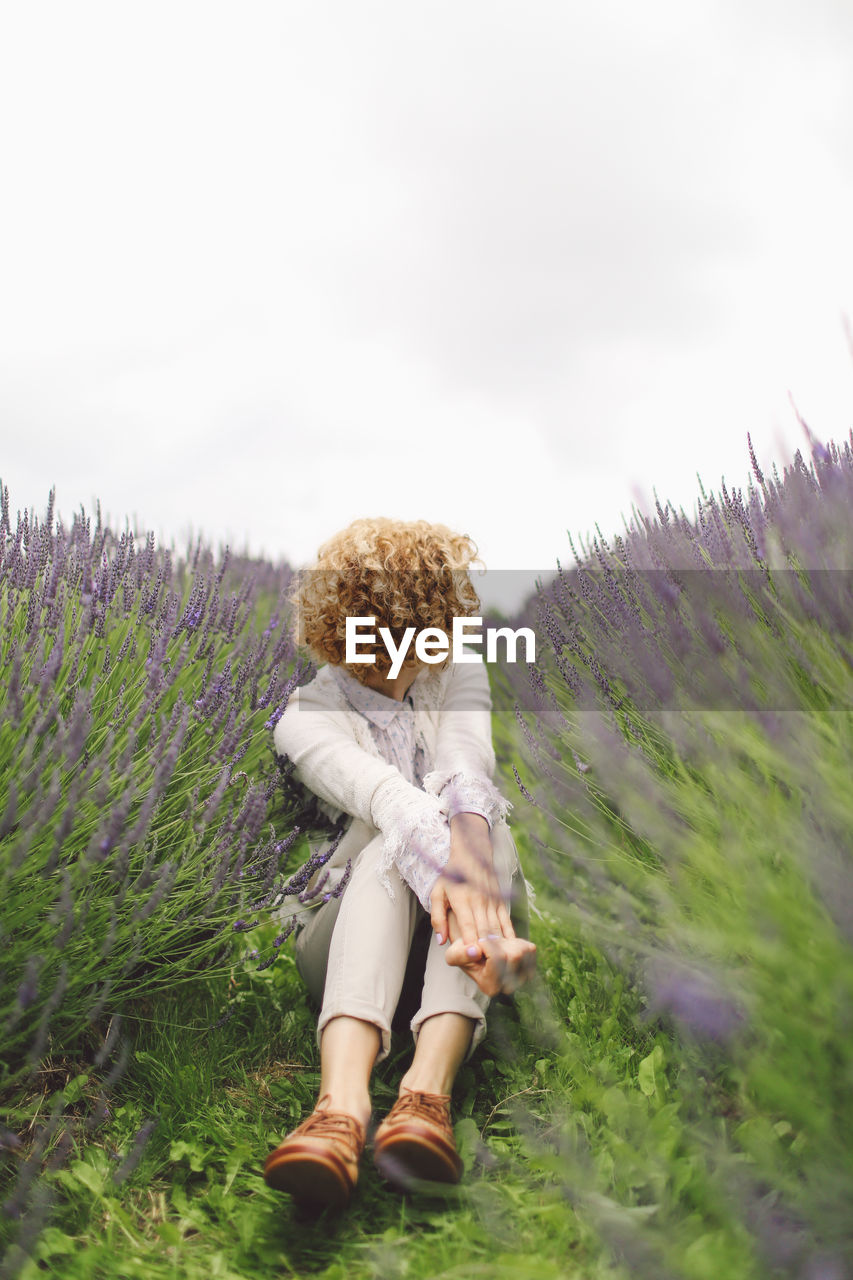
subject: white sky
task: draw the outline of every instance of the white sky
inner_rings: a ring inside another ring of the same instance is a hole
[[[0,26],[0,471],[15,507],[43,507],[54,483],[63,516],[96,498],[120,525],[126,516],[181,545],[189,527],[250,550],[301,562],[350,518],[377,513],[442,520],[475,536],[489,569],[548,569],[571,558],[566,533],[619,532],[636,496],[656,491],[692,513],[698,483],[746,485],[748,429],[765,466],[805,444],[787,393],[819,437],[841,439],[853,423],[853,362],[841,316],[853,313],[853,7],[848,0],[571,3],[567,0],[383,0],[6,4]]]

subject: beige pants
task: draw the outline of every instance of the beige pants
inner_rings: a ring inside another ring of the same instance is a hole
[[[296,939],[295,956],[299,972],[321,1009],[317,1032],[318,1044],[324,1027],[333,1017],[347,1015],[375,1024],[382,1034],[378,1062],[389,1052],[392,1020],[397,1006],[417,925],[429,920],[415,895],[393,867],[390,872],[393,899],[376,874],[384,838],[379,834],[366,845],[355,862],[350,881],[341,897],[316,908]],[[416,1040],[420,1027],[427,1018],[448,1011],[469,1017],[476,1022],[470,1053],[485,1034],[485,1014],[490,1000],[461,968],[445,964],[445,947],[441,947],[430,929],[420,1006],[409,1024]],[[498,880],[520,933],[526,921],[526,894],[515,845],[505,820],[495,824],[492,835],[494,865]]]

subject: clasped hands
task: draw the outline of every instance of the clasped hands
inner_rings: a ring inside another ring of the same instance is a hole
[[[463,968],[487,995],[511,994],[533,974],[536,962],[535,944],[516,936],[493,866],[491,838],[488,822],[478,814],[458,813],[450,820],[451,850],[447,864],[433,887],[431,898],[431,923],[440,943],[449,942],[445,956],[446,963]]]

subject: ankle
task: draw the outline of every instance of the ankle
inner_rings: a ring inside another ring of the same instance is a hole
[[[330,1090],[320,1096],[316,1105],[318,1109],[344,1113],[354,1117],[360,1124],[366,1128],[371,1118],[372,1108],[369,1094],[345,1089]]]
[[[446,1074],[438,1072],[418,1072],[410,1069],[401,1079],[399,1089],[400,1095],[407,1092],[414,1093],[422,1093],[441,1096],[450,1096],[452,1088],[453,1080],[448,1078]]]

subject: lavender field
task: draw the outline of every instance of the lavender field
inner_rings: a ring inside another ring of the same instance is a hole
[[[538,633],[537,664],[491,668],[499,765],[525,870],[536,887],[540,979],[510,1006],[495,1008],[486,1047],[461,1072],[454,1100],[465,1181],[442,1201],[391,1197],[368,1166],[345,1219],[311,1221],[264,1186],[259,1173],[267,1151],[302,1113],[318,1081],[312,1022],[273,904],[310,846],[315,818],[274,758],[270,733],[292,689],[310,673],[287,638],[288,569],[219,554],[200,543],[177,555],[81,512],[70,521],[13,510],[5,489],[0,516],[0,876],[0,1027],[0,1277],[258,1277],[263,1276],[790,1277],[837,1280],[853,1275],[853,954],[853,576],[853,436],[765,476],[755,458],[743,488],[699,495],[695,519],[665,504],[617,537],[555,552],[561,568],[516,619]],[[382,1108],[408,1049],[402,1042],[377,1074],[376,1105]]]

